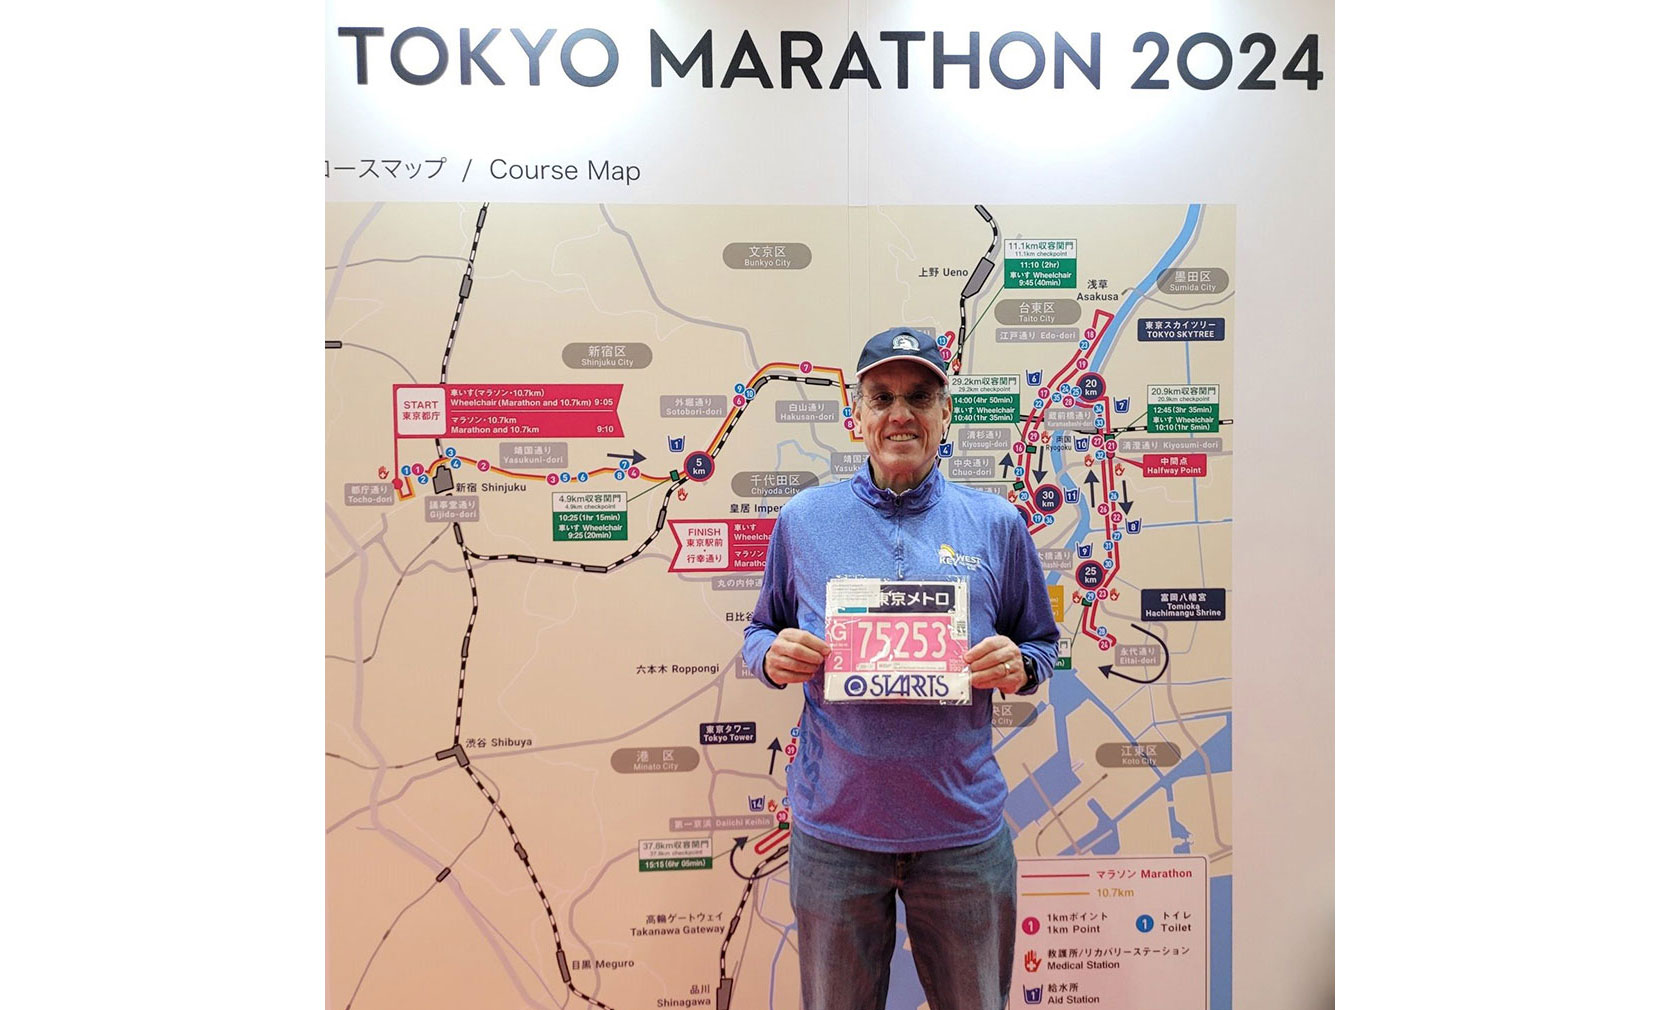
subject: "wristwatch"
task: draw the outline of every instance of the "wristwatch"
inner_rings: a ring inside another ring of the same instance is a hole
[[[761,680],[766,684],[772,688],[782,690],[787,686],[772,679],[765,668],[766,660],[765,654],[763,654],[762,661],[759,668],[759,675]]]
[[[1038,675],[1035,662],[1031,656],[1022,651],[1021,656],[1026,679],[1016,693],[1021,693],[1038,683]]]

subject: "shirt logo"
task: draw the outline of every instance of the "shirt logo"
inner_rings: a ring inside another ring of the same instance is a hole
[[[983,564],[983,558],[976,556],[958,554],[949,544],[941,543],[939,551],[939,564],[948,567],[959,567],[972,570],[977,569]]]
[[[902,333],[894,337],[891,344],[891,349],[899,351],[915,351],[920,349],[920,344],[912,334]]]

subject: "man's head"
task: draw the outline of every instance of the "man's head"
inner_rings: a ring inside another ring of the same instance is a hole
[[[860,356],[854,392],[856,431],[863,437],[871,462],[873,479],[878,486],[902,492],[918,486],[934,464],[951,412],[946,375],[932,338],[906,328],[894,328],[871,337]]]

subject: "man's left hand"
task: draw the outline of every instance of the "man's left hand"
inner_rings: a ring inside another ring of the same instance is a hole
[[[965,653],[973,687],[996,689],[1010,695],[1025,686],[1027,679],[1021,652],[1014,642],[1005,636],[996,635],[983,639]]]

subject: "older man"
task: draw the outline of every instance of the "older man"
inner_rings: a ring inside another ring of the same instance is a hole
[[[952,412],[945,374],[932,338],[902,326],[871,337],[859,358],[853,416],[870,458],[867,468],[849,480],[806,490],[784,506],[772,536],[760,597],[745,635],[744,658],[752,673],[774,688],[805,684],[799,752],[787,771],[792,820],[790,870],[805,1010],[880,1010],[885,1002],[896,935],[896,894],[906,905],[907,928],[920,981],[933,1010],[1004,1010],[1010,988],[1015,926],[1015,859],[1002,812],[1008,789],[992,752],[991,692],[1030,694],[1051,674],[1058,639],[1036,553],[1022,515],[1003,498],[951,484],[940,474],[936,457]],[[827,581],[837,575],[902,580],[967,579],[972,703],[966,706],[826,702],[821,671],[831,647],[823,640]]]

